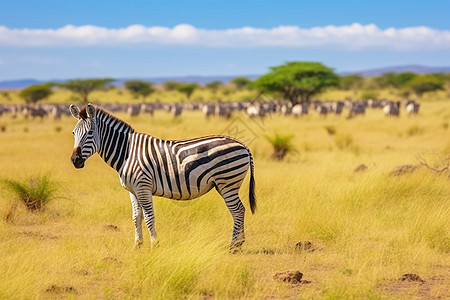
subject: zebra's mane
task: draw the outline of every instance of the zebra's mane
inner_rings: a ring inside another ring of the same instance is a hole
[[[108,111],[100,107],[96,107],[96,111],[97,116],[99,114],[107,117],[112,119],[117,123],[123,124],[125,128],[128,128],[130,132],[134,132],[135,131],[133,127],[131,125],[124,121],[113,115]],[[87,119],[87,113],[86,111],[87,105],[84,105],[81,109],[79,113],[79,116],[84,119]],[[104,119],[104,118],[105,117],[101,118]]]

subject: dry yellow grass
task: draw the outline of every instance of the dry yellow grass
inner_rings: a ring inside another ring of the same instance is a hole
[[[450,156],[450,141],[449,134],[450,108],[446,100],[422,102],[421,114],[413,118],[386,119],[380,110],[370,110],[365,117],[346,120],[344,116],[320,118],[313,113],[301,119],[274,115],[258,125],[242,114],[236,114],[232,120],[206,119],[198,112],[185,112],[177,122],[167,112],[157,111],[153,117],[145,115],[134,118],[121,114],[117,115],[139,130],[163,138],[186,138],[210,134],[227,133],[248,140],[255,159],[257,193],[259,209],[255,215],[246,214],[246,241],[241,254],[232,255],[227,252],[232,228],[231,217],[219,195],[212,191],[198,200],[182,203],[155,197],[156,224],[161,246],[150,250],[148,232],[144,236],[144,248],[132,250],[134,234],[128,193],[120,186],[117,174],[96,155],[88,160],[84,169],[75,170],[69,159],[73,144],[72,130],[76,121],[67,117],[60,121],[0,118],[0,123],[6,125],[6,132],[0,132],[0,178],[25,178],[48,172],[62,187],[60,191],[62,198],[54,201],[42,213],[30,213],[19,205],[8,222],[4,218],[14,202],[13,195],[1,190],[0,199],[0,298],[58,298],[62,297],[101,298],[192,299],[227,298],[289,298],[362,299],[373,298],[450,298],[450,188],[448,174],[437,175],[424,167],[411,174],[395,177],[388,174],[398,165],[417,164],[416,154],[423,154],[431,164],[440,164],[435,155]],[[274,132],[295,135],[293,142],[297,150],[280,163],[271,159],[271,146],[263,136]],[[285,270],[299,270],[310,283],[295,285],[274,281],[273,274]],[[424,284],[397,281],[405,273],[415,273],[425,280]],[[298,251],[294,245],[299,241],[311,241],[316,250],[312,252]],[[248,178],[241,189],[242,200],[248,208]],[[367,170],[355,173],[354,168],[365,163]],[[332,125],[337,133],[331,136],[325,129]],[[232,131],[237,125],[242,131]]]

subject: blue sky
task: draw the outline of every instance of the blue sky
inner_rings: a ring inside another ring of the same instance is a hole
[[[338,1],[334,0],[296,1],[245,1],[214,1],[208,0],[168,1],[38,1],[2,0],[0,4],[0,81],[23,78],[48,79],[62,79],[86,77],[113,77],[118,78],[202,75],[230,75],[263,74],[271,66],[294,60],[320,61],[339,71],[347,71],[406,64],[420,64],[432,66],[450,66],[450,1],[383,1]]]

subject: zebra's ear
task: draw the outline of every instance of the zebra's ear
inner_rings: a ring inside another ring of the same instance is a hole
[[[96,112],[95,106],[90,103],[89,103],[86,108],[86,111],[88,118],[92,119],[95,115],[95,110]]]
[[[74,118],[78,120],[79,118],[79,113],[80,111],[78,107],[72,104],[69,106],[69,110],[71,114]]]

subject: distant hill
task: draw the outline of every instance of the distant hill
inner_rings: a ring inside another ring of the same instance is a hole
[[[41,83],[43,82],[38,80],[32,79],[21,79],[17,80],[1,81],[0,82],[0,89],[21,89],[30,85],[32,85]]]
[[[226,83],[238,76],[243,76],[253,80],[259,77],[261,75],[246,75],[224,76],[217,75],[219,76],[185,76],[149,77],[121,78],[117,79],[112,83],[117,86],[123,86],[124,82],[131,79],[135,79],[153,82],[156,84],[161,84],[167,81],[190,82],[194,82],[200,84],[205,84],[214,81],[220,81]],[[381,75],[385,73],[392,72],[396,73],[403,72],[412,72],[420,74],[436,73],[441,72],[446,73],[450,73],[450,67],[433,67],[418,65],[404,65],[402,66],[393,66],[389,67],[356,71],[350,71],[340,72],[339,75],[358,74],[368,77]],[[0,81],[0,90],[22,89],[30,85],[42,83],[50,81],[46,81],[33,79],[20,79],[16,80]],[[60,82],[65,81],[62,79],[50,80],[55,82]]]
[[[185,83],[190,82],[194,82],[202,85],[214,81],[220,81],[224,83],[228,82],[236,77],[241,76],[246,77],[253,80],[259,77],[261,75],[238,75],[234,76],[184,76],[162,77],[147,77],[125,78],[119,78],[114,81],[112,85],[119,86],[123,86],[125,81],[134,79],[152,82],[152,83],[157,84],[161,84],[167,81],[175,81]],[[41,80],[29,79],[20,79],[17,80],[0,81],[0,90],[22,89],[30,85],[32,85],[51,81],[54,82],[62,82],[66,80],[58,79],[45,81]]]
[[[418,65],[406,65],[402,66],[395,66],[380,68],[357,71],[340,72],[341,75],[355,74],[359,74],[366,77],[377,76],[390,72],[396,73],[407,72],[411,72],[419,74],[440,73],[440,72],[445,73],[450,73],[450,67],[433,67]]]

